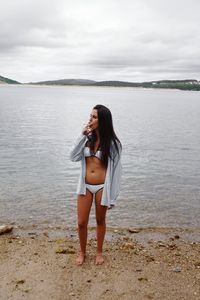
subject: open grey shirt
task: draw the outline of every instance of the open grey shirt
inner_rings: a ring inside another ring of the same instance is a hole
[[[112,160],[109,156],[108,160],[108,164],[106,174],[102,196],[101,201],[101,205],[104,205],[110,207],[114,205],[118,196],[120,191],[121,181],[121,174],[122,170],[121,163],[121,146],[122,145],[118,144],[119,151],[119,155],[113,142],[111,145],[111,152]],[[86,163],[84,155],[84,148],[86,143],[88,139],[86,135],[81,134],[76,141],[73,147],[70,152],[70,159],[74,162],[81,161],[81,171],[78,184],[77,190],[77,194],[81,194],[86,195],[86,186],[85,182],[86,170]]]

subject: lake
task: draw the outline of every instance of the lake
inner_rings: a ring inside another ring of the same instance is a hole
[[[84,87],[72,86],[60,87],[52,86],[0,85],[0,223],[13,222],[17,224],[43,224],[76,226],[76,189],[80,168],[79,163],[74,163],[69,160],[69,154],[70,148],[86,122],[93,107],[97,104],[103,104],[109,107],[112,112],[115,131],[123,146],[122,164],[123,168],[122,189],[115,208],[107,212],[107,225],[111,227],[147,227],[151,226],[174,227],[200,227],[200,93],[192,91],[164,90],[105,87]],[[90,225],[95,225],[94,205],[93,204],[90,220]]]

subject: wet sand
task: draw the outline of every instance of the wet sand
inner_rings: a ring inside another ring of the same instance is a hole
[[[105,299],[122,299],[126,300],[159,299],[196,300],[200,299],[200,229],[151,228],[108,229],[104,246],[104,255],[105,261],[103,265],[97,267],[94,263],[96,247],[95,230],[91,228],[89,235],[86,262],[81,266],[76,267],[75,262],[79,248],[76,228],[53,227],[39,228],[35,226],[26,227],[18,226],[10,233],[0,235],[0,300],[12,299],[49,300],[82,299],[86,300]]]

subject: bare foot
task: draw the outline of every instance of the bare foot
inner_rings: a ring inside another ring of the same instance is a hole
[[[104,259],[102,255],[102,253],[97,253],[96,256],[95,264],[98,265],[102,265],[104,263]]]
[[[82,265],[84,263],[86,256],[85,254],[81,253],[80,253],[76,260],[76,265],[79,266],[77,265]]]

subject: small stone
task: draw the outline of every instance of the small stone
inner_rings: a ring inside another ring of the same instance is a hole
[[[1,225],[0,228],[0,235],[3,234],[7,233],[12,231],[13,227],[14,226],[8,225]]]
[[[177,245],[175,244],[171,244],[167,245],[167,248],[171,250],[173,250],[177,249]]]
[[[173,269],[174,272],[178,272],[177,273],[182,271],[181,267],[177,267]]]
[[[195,267],[200,267],[200,261],[197,261],[194,263]]]
[[[136,229],[130,228],[127,230],[131,233],[139,233],[140,231],[140,229]]]
[[[146,261],[149,262],[155,261],[155,258],[152,256],[146,256]]]
[[[73,249],[69,249],[71,250],[66,250],[66,253],[69,254],[75,254],[77,252]]]
[[[175,235],[174,236],[175,239],[179,239],[181,237],[178,235],[179,234]]]
[[[152,293],[153,294],[148,294],[145,296],[149,299],[153,299],[154,298],[154,294]]]
[[[26,281],[23,279],[19,280],[15,283],[18,284],[22,284]]]
[[[166,247],[166,245],[164,243],[160,242],[158,242],[158,246],[161,247]]]
[[[142,269],[141,268],[137,268],[136,271],[137,272],[142,272]]]
[[[133,243],[127,242],[122,245],[122,249],[125,250],[134,249],[135,247],[135,245]]]
[[[146,277],[139,277],[138,280],[141,281],[148,281],[148,278]]]

